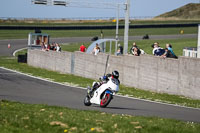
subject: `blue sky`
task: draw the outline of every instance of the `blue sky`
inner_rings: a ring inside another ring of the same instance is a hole
[[[64,7],[60,6],[51,6],[35,5],[31,4],[31,0],[1,0],[0,7],[0,17],[7,17],[28,18],[88,18],[93,17],[97,18],[102,17],[116,17],[116,10],[112,9],[87,8]],[[163,13],[167,12],[182,6],[189,3],[197,3],[200,1],[198,0],[131,0],[131,6],[130,15],[131,17],[138,16],[156,16]],[[127,0],[88,0],[86,1],[97,2],[119,2],[123,3]],[[120,17],[124,17],[124,11],[120,9]],[[83,0],[78,0],[83,2],[85,1]]]

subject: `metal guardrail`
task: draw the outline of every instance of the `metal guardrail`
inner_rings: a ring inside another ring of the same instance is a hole
[[[77,26],[0,26],[0,30],[34,30],[38,29],[43,30],[87,30],[104,29],[116,29],[116,26],[114,25],[104,25],[100,26],[102,25],[94,26],[81,26],[75,25]],[[130,29],[141,28],[164,28],[181,27],[197,27],[198,25],[197,23],[194,23],[190,24],[160,24],[144,25],[130,25],[129,27]],[[119,25],[119,29],[124,29],[124,25]]]

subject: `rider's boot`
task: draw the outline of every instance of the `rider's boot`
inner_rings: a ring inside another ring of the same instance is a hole
[[[93,84],[92,88],[88,87],[88,94],[90,98],[93,96],[93,92],[99,87],[99,83],[97,82],[93,82]]]
[[[89,86],[88,85],[87,90],[88,95],[91,99],[92,90],[93,89]]]

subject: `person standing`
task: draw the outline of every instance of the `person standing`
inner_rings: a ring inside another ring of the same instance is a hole
[[[85,48],[84,44],[82,44],[79,49],[81,52],[86,52],[86,46]]]
[[[119,55],[123,55],[123,48],[119,43],[118,46],[119,47],[116,53],[117,57]]]
[[[92,52],[95,56],[96,55],[100,52],[100,46],[99,48],[98,43],[96,43],[96,47],[95,47]]]

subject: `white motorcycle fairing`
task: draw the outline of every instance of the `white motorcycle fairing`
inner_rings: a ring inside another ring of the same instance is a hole
[[[112,95],[116,95],[114,94],[117,93],[119,90],[119,84],[118,80],[110,78],[108,82],[104,84],[101,85],[98,89],[94,91],[94,95],[93,96],[90,100],[90,102],[96,104],[100,105],[101,99],[103,97],[102,95],[106,90],[110,90],[108,91],[111,92]]]

